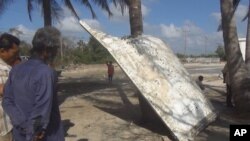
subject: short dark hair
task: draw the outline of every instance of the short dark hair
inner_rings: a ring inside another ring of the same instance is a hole
[[[45,51],[49,52],[51,57],[50,59],[53,59],[55,57],[57,49],[58,48],[60,47],[60,42],[61,34],[59,30],[54,27],[48,26],[49,27],[44,27],[37,30],[33,38],[32,42],[33,48],[31,49],[31,53],[32,55],[36,54],[40,54],[44,51]]]
[[[16,37],[12,35],[7,33],[3,33],[0,37],[0,48],[8,49],[12,47],[13,44],[16,44],[18,47],[20,43],[20,40]]]

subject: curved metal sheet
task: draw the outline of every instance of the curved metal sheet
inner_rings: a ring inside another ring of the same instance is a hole
[[[192,140],[195,135],[209,123],[215,119],[216,115],[212,107],[196,84],[192,80],[189,74],[169,47],[160,39],[150,36],[142,36],[135,39],[122,39],[108,35],[100,31],[91,28],[84,22],[80,20],[80,24],[95,38],[110,52],[120,66],[139,90],[169,129],[172,131],[177,140],[185,141]]]

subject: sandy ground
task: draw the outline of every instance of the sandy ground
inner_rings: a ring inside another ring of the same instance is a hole
[[[116,72],[114,78],[113,84],[108,84],[106,77],[106,65],[82,65],[84,66],[79,66],[74,71],[74,69],[63,71],[59,80],[59,93],[58,93],[62,118],[65,128],[65,135],[66,141],[148,141],[166,141],[170,140],[165,127],[161,124],[155,124],[146,122],[142,122],[140,108],[138,104],[137,91],[132,83],[120,69],[117,65],[115,68]],[[225,106],[225,86],[220,78],[215,76],[205,76],[204,83],[206,86],[204,93],[210,100],[219,114],[219,118],[215,122],[211,124],[196,137],[195,141],[229,141],[229,125],[235,123],[243,123],[249,121],[244,117],[248,116],[238,114],[232,109]]]

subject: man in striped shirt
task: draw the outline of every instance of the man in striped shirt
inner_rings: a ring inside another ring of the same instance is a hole
[[[11,65],[13,65],[19,55],[19,50],[18,45],[20,44],[20,40],[14,36],[13,36],[9,34],[5,33],[0,36],[0,141],[12,141],[12,135],[11,131],[12,129],[12,125],[9,118],[5,112],[3,111],[2,104],[3,91],[3,87],[8,77],[10,69],[11,69]]]

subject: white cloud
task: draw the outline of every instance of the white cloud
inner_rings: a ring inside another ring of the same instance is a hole
[[[110,9],[113,14],[112,18],[111,16],[110,19],[111,21],[120,22],[128,21],[129,19],[129,15],[128,8],[126,8],[125,7],[124,12],[122,16],[121,9],[119,6],[117,7],[114,6],[114,4],[111,4],[110,7]]]
[[[66,17],[60,21],[60,22],[55,25],[56,27],[62,31],[73,32],[78,32],[82,30],[82,29],[78,22],[74,17],[70,16],[71,17]]]
[[[186,21],[182,27],[178,27],[173,24],[168,25],[162,24],[160,24],[160,30],[162,35],[167,38],[178,38],[184,36],[184,34],[195,35],[203,34],[201,33],[203,32],[201,28],[197,27],[196,25],[189,21]]]
[[[94,19],[81,19],[84,21],[91,27],[99,30],[102,30],[101,24],[99,23],[100,22]]]
[[[56,27],[60,30],[63,35],[64,36],[76,42],[80,39],[83,40],[88,40],[89,36],[90,36],[79,23],[75,18],[71,16],[72,17],[65,17],[60,23],[56,24]],[[89,19],[81,19],[81,20],[86,22],[90,27],[100,30],[102,29],[100,24],[97,20]]]
[[[221,20],[221,13],[217,12],[215,12],[210,15],[215,18],[215,20],[219,23]]]
[[[237,21],[241,21],[246,15],[248,10],[248,7],[245,5],[239,5],[235,13],[235,17]],[[212,18],[213,16],[217,22],[220,22],[221,20],[221,13],[219,12],[215,12],[211,14]]]
[[[16,26],[15,28],[20,31],[24,34],[32,34],[32,36],[35,32],[35,31],[28,28],[21,24],[21,25]]]
[[[35,30],[30,29],[21,24],[19,25],[15,26],[17,27],[10,28],[9,32],[14,35],[18,37],[22,40],[24,40],[28,42],[32,42],[31,41],[35,33]]]
[[[236,21],[238,34],[239,37],[245,37],[246,35],[246,34],[247,29],[246,31],[247,24],[246,26],[247,22],[245,21],[246,22],[242,22],[243,18],[246,16],[248,9],[249,8],[245,5],[242,5],[240,4],[237,9],[234,17]],[[219,26],[220,22],[221,24],[221,13],[219,12],[215,12],[211,14],[212,18],[213,16]]]
[[[181,33],[182,35],[182,29],[178,27],[177,27],[173,24],[168,25],[162,24],[160,26],[160,30],[163,36],[167,38],[178,38],[182,36]]]
[[[145,34],[150,34],[159,37],[167,42],[174,51],[175,52],[184,53],[184,48],[186,43],[187,50],[187,54],[200,54],[205,52],[205,47],[207,48],[207,52],[214,52],[214,51],[217,47],[217,43],[222,43],[222,32],[207,33],[193,23],[189,21],[187,21],[181,26],[177,26],[173,24],[169,24],[169,25],[165,24],[155,25],[151,25],[147,23],[144,24],[144,30]]]
[[[235,14],[237,19],[240,20],[241,20],[246,16],[248,9],[249,8],[245,5],[239,5],[237,9]]]
[[[141,9],[142,7],[142,16],[144,17],[148,15],[150,11],[150,9],[144,5],[142,3]]]
[[[55,26],[63,32],[77,32],[75,33],[83,32],[84,30],[79,23],[79,22],[72,14],[68,8],[64,7],[63,6],[64,14],[64,18],[60,20],[60,22],[55,25]],[[80,19],[86,22],[90,27],[95,28],[101,30],[101,26],[99,22],[97,20],[93,19]]]

